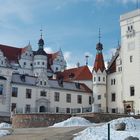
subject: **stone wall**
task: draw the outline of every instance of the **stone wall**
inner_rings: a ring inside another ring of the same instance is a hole
[[[51,126],[55,123],[57,123],[65,120],[71,117],[71,115],[65,114],[16,114],[13,118],[12,123],[12,127],[15,128],[24,128],[39,127],[46,127]]]
[[[0,123],[4,122],[9,123],[10,123],[10,117],[8,116],[0,116]]]
[[[107,113],[84,113],[86,114],[82,113],[84,114],[79,114],[75,115],[78,116],[83,117],[91,122],[98,123],[102,122],[106,122],[111,121],[111,120],[120,118],[125,117],[133,117],[137,119],[140,119],[140,115],[131,115],[123,114],[119,114],[111,113],[113,114]]]
[[[13,117],[12,124],[13,128],[23,128],[40,127],[46,127],[51,126],[55,123],[57,123],[65,120],[71,117],[73,115],[67,114],[17,114]],[[99,123],[102,122],[107,122],[112,120],[115,119],[123,117],[133,117],[138,119],[139,118],[140,120],[140,114],[139,116],[133,115],[135,116],[123,114],[116,114],[100,113],[86,113],[84,114],[78,114],[73,116],[76,116],[83,117],[90,121],[91,122]]]

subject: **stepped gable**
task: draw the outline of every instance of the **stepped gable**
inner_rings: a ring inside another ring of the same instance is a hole
[[[108,62],[108,66],[107,73],[110,74],[116,72],[116,59],[118,58],[120,50],[120,46],[119,49],[118,47],[114,56],[113,55],[110,62]]]
[[[63,80],[65,81],[80,80],[92,80],[92,74],[87,66],[81,66],[81,67],[64,70],[63,72],[59,72],[55,74],[57,74],[57,78],[61,76],[63,76]]]

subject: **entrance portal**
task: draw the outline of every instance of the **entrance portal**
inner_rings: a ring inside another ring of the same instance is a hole
[[[40,106],[39,112],[46,112],[46,110],[45,106]]]

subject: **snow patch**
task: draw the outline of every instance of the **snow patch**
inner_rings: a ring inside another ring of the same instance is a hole
[[[65,127],[78,126],[88,126],[92,124],[87,120],[83,118],[79,117],[72,117],[62,122],[54,124],[52,127]]]
[[[2,130],[2,129],[11,128],[11,125],[7,123],[0,123],[0,130],[1,128],[0,133],[0,137],[10,134],[10,131],[6,130]]]
[[[108,138],[108,128],[107,124],[110,123],[110,136],[111,140],[123,140],[127,137],[129,136],[138,137],[140,140],[140,119],[135,119],[131,117],[126,117],[128,118],[121,118],[114,120],[111,121],[101,126],[96,126],[90,127],[81,132],[76,135],[78,136],[73,139],[76,140],[107,140]],[[126,130],[124,131],[116,131],[115,129],[115,125],[116,123],[120,123],[122,122],[126,123]]]

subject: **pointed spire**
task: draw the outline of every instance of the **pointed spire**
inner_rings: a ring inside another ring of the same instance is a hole
[[[102,53],[101,52],[103,49],[103,45],[100,43],[101,39],[101,32],[99,27],[99,42],[96,46],[96,49],[98,53]]]
[[[93,72],[94,71],[98,72],[96,71],[101,70],[102,73],[105,69],[104,61],[102,53],[103,47],[103,46],[100,42],[101,37],[100,28],[99,29],[99,43],[97,43],[96,48],[97,51],[95,60],[93,68]]]
[[[41,35],[40,34],[41,37],[38,42],[39,48],[39,49],[43,49],[44,45],[44,40],[42,38],[42,30],[43,32],[42,28],[40,29]]]

